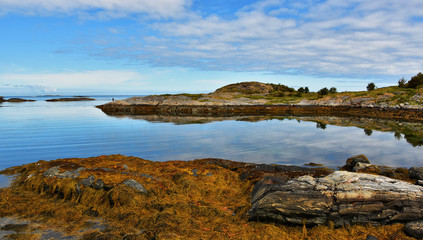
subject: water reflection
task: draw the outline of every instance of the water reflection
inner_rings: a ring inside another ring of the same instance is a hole
[[[351,126],[361,128],[366,136],[371,136],[373,131],[390,132],[394,133],[394,138],[398,140],[404,139],[414,147],[419,146],[423,146],[423,124],[416,122],[410,122],[394,120],[367,118],[353,118],[329,116],[245,116],[223,117],[191,117],[156,115],[125,115],[123,116],[114,116],[118,118],[128,118],[148,121],[154,123],[172,123],[176,125],[193,124],[203,124],[222,121],[238,121],[255,122],[273,120],[296,120],[300,123],[301,121],[314,122],[316,123],[316,128],[324,130],[330,125],[347,127]]]

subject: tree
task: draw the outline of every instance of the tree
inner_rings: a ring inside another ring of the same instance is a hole
[[[310,92],[308,87],[305,87],[304,89],[304,93],[309,93]]]
[[[423,75],[420,71],[416,76],[414,76],[407,82],[406,87],[409,88],[417,88],[418,86],[423,84]]]
[[[321,89],[318,91],[319,96],[320,95],[326,95],[330,92],[329,91],[326,87]]]
[[[332,94],[337,92],[337,89],[335,87],[331,87],[329,90],[329,94],[330,92]]]
[[[301,93],[305,93],[305,89],[302,87],[300,87],[300,89],[299,87],[297,91]]]
[[[398,87],[403,88],[407,87],[406,86],[406,80],[403,78],[405,77],[401,78],[402,79],[398,80]]]
[[[373,91],[376,87],[377,86],[373,83],[369,83],[367,86],[367,91]]]

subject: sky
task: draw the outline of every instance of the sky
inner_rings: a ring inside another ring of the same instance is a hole
[[[226,84],[247,81],[279,83],[295,88],[308,86],[313,92],[325,87],[335,87],[340,91],[365,90],[368,83],[373,82],[379,87],[396,85],[400,78],[409,79],[423,69],[423,0],[400,1],[396,0],[306,0],[302,1],[286,0],[114,0],[0,0],[0,96],[58,94],[140,94],[190,92],[211,92]]]

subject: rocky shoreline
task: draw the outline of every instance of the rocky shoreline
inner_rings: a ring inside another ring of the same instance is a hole
[[[289,115],[294,116],[328,116],[351,117],[367,117],[389,119],[394,119],[414,121],[423,121],[423,110],[419,109],[415,109],[388,107],[381,108],[373,107],[349,106],[334,106],[296,105],[292,104],[280,105],[227,105],[221,106],[199,105],[156,105],[134,104],[130,105],[126,104],[112,103],[96,106],[108,115],[116,116],[123,115],[153,115],[176,116],[217,116],[221,117],[244,116],[258,116],[262,115],[283,116]]]
[[[423,89],[413,90],[406,90],[396,87],[374,90],[374,92],[354,92],[336,93],[326,96],[322,96],[317,93],[309,93],[305,94],[286,87],[272,84],[265,84],[257,82],[244,82],[223,87],[212,93],[204,94],[176,94],[154,95],[142,97],[134,97],[97,106],[106,114],[115,116],[124,115],[205,116],[217,116],[221,117],[270,115],[277,116],[285,115],[302,116],[320,116],[367,117],[389,119],[398,119],[410,121],[423,121]],[[282,92],[277,89],[283,89],[288,92]]]
[[[314,238],[361,239],[372,236],[376,239],[386,239],[396,236],[401,239],[423,238],[418,229],[423,225],[423,187],[419,185],[423,179],[423,168],[392,169],[372,165],[365,156],[361,155],[350,158],[342,169],[336,171],[322,167],[317,168],[246,163],[219,159],[201,159],[190,161],[153,162],[139,158],[111,155],[81,159],[60,159],[52,161],[41,161],[7,169],[0,173],[16,175],[11,187],[0,190],[0,235],[5,231],[16,236],[31,236],[38,233],[48,234],[44,229],[53,229],[58,239],[113,239],[125,239],[226,238],[250,238],[287,239]],[[101,224],[101,229],[88,227],[93,222]],[[2,220],[12,222],[2,227]],[[17,217],[23,220],[12,220]],[[353,229],[361,229],[359,233]]]

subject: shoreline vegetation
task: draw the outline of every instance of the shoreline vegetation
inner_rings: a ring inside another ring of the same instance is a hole
[[[335,88],[328,89],[324,88],[316,92],[309,92],[307,87],[296,90],[280,84],[268,84],[257,82],[243,82],[228,85],[218,89],[214,92],[206,94],[175,94],[153,95],[142,97],[134,97],[97,106],[105,113],[109,115],[158,115],[181,116],[234,116],[271,115],[316,116],[342,116],[349,117],[353,116],[392,119],[398,119],[410,121],[423,121],[423,89],[418,86],[414,88],[405,87],[407,83],[400,86],[377,88],[373,85],[368,86],[368,91],[338,93]]]
[[[153,162],[135,157],[128,157],[120,155],[111,155],[88,158],[75,158],[36,162],[3,170],[1,174],[14,175],[14,180],[11,187],[0,189],[0,234],[8,229],[10,239],[37,239],[55,234],[55,239],[305,239],[377,239],[415,239],[406,235],[407,227],[404,220],[394,221],[389,225],[364,223],[339,225],[339,221],[328,221],[324,224],[312,224],[312,215],[303,215],[299,214],[311,198],[296,201],[284,213],[300,219],[298,224],[284,224],[266,217],[250,218],[257,215],[261,211],[251,212],[257,207],[257,194],[268,193],[281,188],[283,183],[288,183],[300,178],[304,180],[327,178],[334,173],[347,173],[321,167],[305,167],[244,163],[218,159],[201,159],[190,161]],[[411,169],[392,169],[371,165],[365,156],[361,155],[347,160],[344,170],[377,174],[351,173],[355,176],[371,176],[384,175],[392,178],[380,177],[389,182],[400,180],[409,187],[413,186],[423,192],[419,186],[413,184],[419,181],[410,177]],[[372,202],[354,211],[355,207],[351,207],[348,216],[364,216],[369,208],[369,214],[374,214],[379,202]],[[382,191],[379,195],[386,199],[397,195]],[[301,188],[290,189],[290,193],[301,192]],[[407,214],[408,220],[414,219],[414,215]],[[352,179],[346,179],[346,184],[360,184],[348,182]],[[7,225],[1,226],[2,221],[8,221]],[[418,201],[410,198],[408,202]]]

